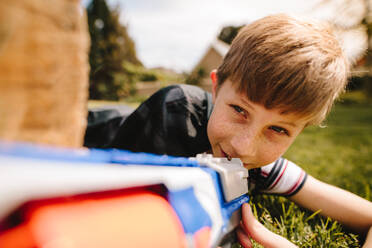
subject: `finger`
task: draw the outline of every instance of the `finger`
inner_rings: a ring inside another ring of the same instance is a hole
[[[267,235],[269,231],[255,218],[252,212],[251,208],[249,204],[243,204],[242,211],[242,224],[245,231],[254,239],[259,242],[262,236],[263,236]]]
[[[254,216],[249,205],[250,204],[243,204],[242,211],[242,216],[243,226],[247,233],[249,233],[250,237],[265,247],[297,247],[286,239],[270,231],[261,224]]]
[[[245,248],[250,248],[252,247],[252,243],[250,239],[246,233],[240,228],[238,228],[237,231],[237,236],[240,244]]]
[[[243,232],[245,232],[246,235],[250,238],[251,238],[251,236],[247,229],[245,227],[242,221],[241,220],[239,224],[239,228],[241,228]]]

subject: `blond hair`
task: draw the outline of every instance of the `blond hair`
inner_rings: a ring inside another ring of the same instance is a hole
[[[245,93],[250,101],[264,105],[267,109],[279,108],[285,113],[294,113],[307,118],[309,124],[320,124],[329,112],[335,99],[345,88],[349,71],[349,65],[341,47],[328,26],[312,21],[305,21],[283,14],[279,14],[265,17],[242,28],[232,43],[231,47],[217,71],[218,85],[221,86],[225,80],[230,80],[240,91]]]

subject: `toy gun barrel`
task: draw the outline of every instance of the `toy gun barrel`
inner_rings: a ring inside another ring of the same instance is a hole
[[[118,150],[78,149],[66,149],[20,144],[0,143],[0,247],[214,247],[224,245],[228,247],[231,243],[227,238],[240,221],[239,210],[241,205],[249,200],[247,193],[247,180],[248,174],[239,160],[230,161],[201,154],[194,158],[183,158],[130,152]]]

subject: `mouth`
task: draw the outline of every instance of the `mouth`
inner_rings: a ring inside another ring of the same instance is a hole
[[[222,148],[220,148],[222,155],[222,156],[226,158],[230,161],[231,161],[232,157],[228,154],[225,152],[224,152]]]
[[[250,164],[244,163],[243,164],[244,168],[248,169],[252,169],[252,166]]]
[[[230,162],[232,158],[236,158],[233,156],[232,156],[228,153],[227,153],[220,147],[221,158],[222,157],[227,158]],[[242,159],[243,165],[246,169],[250,169],[257,168],[256,164],[248,162],[249,163],[244,163]],[[240,157],[235,157],[238,158]]]
[[[224,151],[220,146],[221,157],[225,157],[226,158],[230,161],[232,161],[230,160],[234,157]],[[249,163],[245,163],[242,161],[243,162],[243,166],[247,169],[250,169],[258,167],[254,165],[256,164],[251,163],[247,162]]]

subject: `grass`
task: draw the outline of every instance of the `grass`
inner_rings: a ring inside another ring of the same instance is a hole
[[[135,108],[137,108],[140,104],[142,102],[148,97],[144,96],[134,95],[136,96],[131,96],[124,99],[125,100],[117,101],[98,100],[89,100],[88,103],[88,108],[92,108],[104,106],[113,105],[126,105]]]
[[[289,159],[295,161],[303,167],[308,172],[312,175],[324,181],[347,189],[371,200],[367,189],[371,189],[372,167],[372,105],[352,105],[348,106],[342,105],[336,105],[329,117],[325,128],[311,127],[305,129],[285,155]]]
[[[310,127],[304,130],[284,156],[298,164],[313,176],[325,182],[344,188],[371,201],[372,175],[372,104],[337,104],[329,117],[325,128],[315,127]],[[281,197],[262,195],[264,196],[254,196],[252,200],[255,216],[269,229],[285,237],[300,247],[361,247],[362,239],[356,234],[348,231],[335,221],[322,217],[317,213],[313,213],[299,207],[285,198]],[[262,247],[256,243],[254,247]]]

